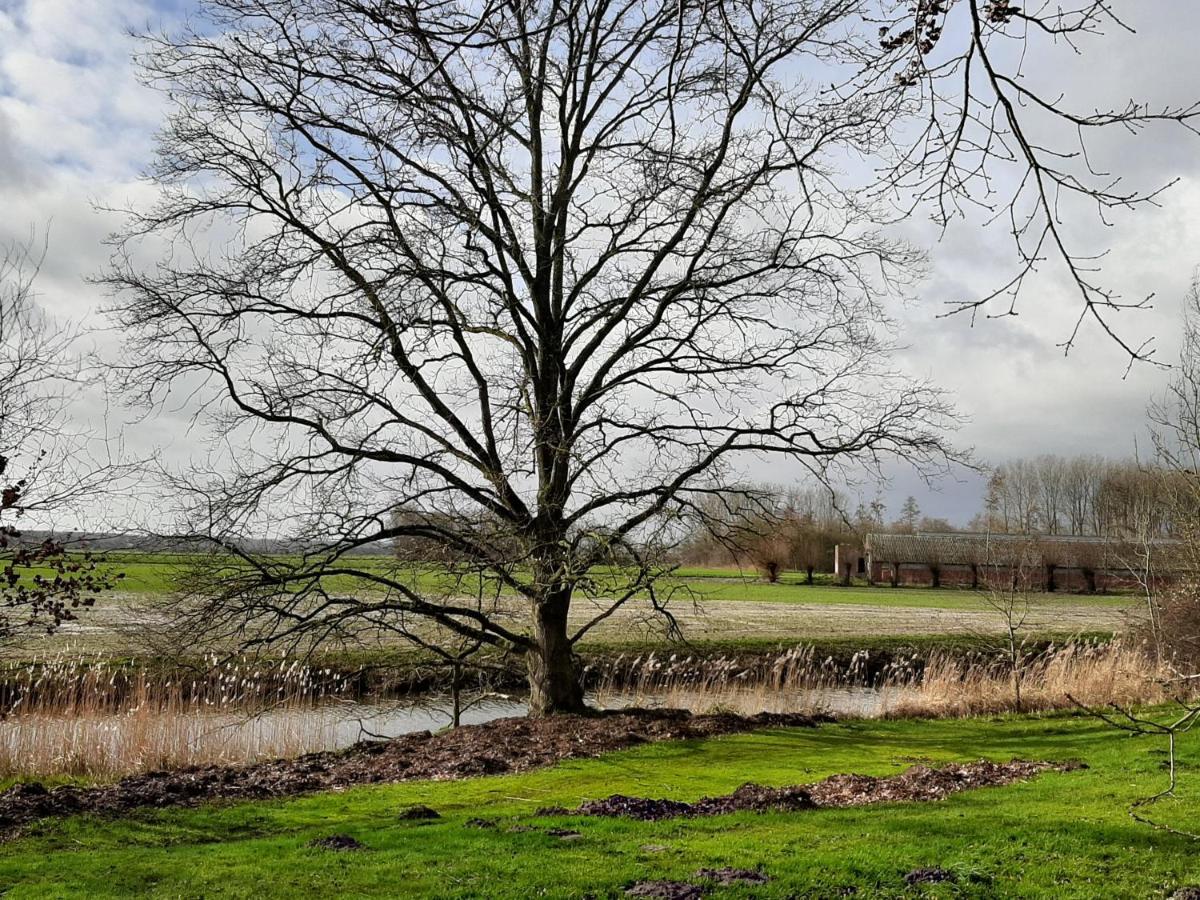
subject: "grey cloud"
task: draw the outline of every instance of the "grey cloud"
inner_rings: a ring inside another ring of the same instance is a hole
[[[903,349],[896,362],[915,377],[928,377],[948,389],[967,420],[957,438],[987,462],[1047,452],[1129,455],[1144,427],[1144,403],[1165,384],[1166,372],[1143,365],[1124,378],[1125,359],[1091,326],[1074,353],[1065,360],[1058,345],[1069,334],[1079,301],[1061,275],[1048,268],[1023,299],[1019,317],[971,322],[967,316],[937,318],[945,301],[975,296],[1002,283],[1014,260],[1002,226],[984,232],[976,218],[953,224],[942,241],[925,222],[909,222],[899,233],[931,249],[931,276],[915,290],[914,303],[893,309]],[[152,7],[102,0],[83,5],[62,0],[44,0],[37,15],[24,16],[23,33],[0,27],[0,207],[0,237],[26,235],[30,226],[50,228],[51,251],[39,287],[43,303],[62,316],[96,321],[103,296],[84,279],[102,266],[108,254],[100,242],[116,221],[94,210],[93,201],[114,205],[145,201],[150,194],[133,177],[146,164],[161,103],[134,80],[120,26],[132,16],[145,16]],[[1071,223],[1070,233],[1088,247],[1112,249],[1104,264],[1104,278],[1129,298],[1157,291],[1156,308],[1119,317],[1129,335],[1155,335],[1162,359],[1172,359],[1179,303],[1200,248],[1200,139],[1177,130],[1155,128],[1135,142],[1124,137],[1098,140],[1096,163],[1126,174],[1142,188],[1181,175],[1185,180],[1156,208],[1114,217],[1115,227]],[[1079,109],[1123,103],[1128,97],[1183,104],[1200,97],[1200,10],[1174,0],[1139,0],[1122,4],[1138,35],[1116,33],[1078,62],[1061,46],[1052,56],[1056,69],[1038,58],[1030,61],[1029,77],[1054,82]],[[965,522],[978,507],[981,479],[965,470],[929,491],[912,472],[896,469],[886,498],[894,514],[906,494],[916,494],[925,512]],[[129,430],[126,441],[134,453],[148,450],[183,432],[186,410],[170,421]],[[94,339],[106,352],[120,354],[120,336],[102,333]],[[802,474],[773,468],[749,474],[779,480]],[[177,443],[166,452],[182,460],[188,449]],[[187,14],[186,2],[171,14]]]

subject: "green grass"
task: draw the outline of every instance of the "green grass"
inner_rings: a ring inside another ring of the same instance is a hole
[[[826,605],[865,605],[879,607],[966,610],[980,608],[980,593],[971,590],[855,585],[847,587],[832,583],[830,575],[822,577],[815,585],[805,585],[803,573],[786,573],[777,584],[764,583],[751,572],[727,569],[683,568],[661,581],[660,591],[672,592],[676,601],[748,602]],[[189,558],[183,554],[110,553],[104,556],[105,566],[124,574],[121,591],[145,594],[165,594],[175,589],[178,577],[186,570]],[[405,583],[421,591],[463,593],[477,590],[478,576],[469,576],[462,582],[443,570],[427,567],[411,567],[399,573]],[[1117,607],[1131,603],[1129,595],[1104,595],[1088,596],[1068,593],[1038,594],[1034,599],[1038,605]],[[353,557],[344,563],[372,572],[397,575],[393,561],[385,557]],[[329,588],[343,590],[353,587],[352,579],[331,577]]]
[[[1200,884],[1200,857],[1193,842],[1136,824],[1125,814],[1128,803],[1164,784],[1162,741],[1125,736],[1087,718],[1011,718],[993,720],[853,722],[810,730],[772,730],[702,742],[661,744],[519,776],[371,787],[286,801],[143,813],[117,822],[80,818],[39,825],[33,834],[0,847],[0,888],[8,897],[422,897],[439,898],[618,897],[635,880],[651,878],[687,879],[699,867],[760,867],[774,879],[766,888],[714,890],[713,897],[832,896],[853,887],[859,896],[1086,897],[1162,897],[1181,885]],[[534,809],[618,792],[689,799],[731,790],[746,780],[778,785],[815,780],[835,772],[894,773],[917,761],[1084,758],[1087,771],[1045,775],[1029,783],[962,793],[940,803],[645,823],[567,817],[537,818]],[[1181,800],[1155,810],[1155,815],[1180,826],[1200,816],[1200,755],[1191,739],[1181,746]],[[958,883],[913,890],[902,877],[913,868],[936,865],[957,872]],[[308,840],[333,833],[350,833],[370,849],[340,854],[307,848]],[[432,823],[403,822],[396,811],[413,802],[433,805],[445,818]],[[509,832],[512,825],[577,828],[584,838],[565,843],[540,831]],[[473,816],[495,817],[501,827],[486,831],[463,826]]]
[[[670,582],[694,591],[699,601],[745,601],[775,603],[833,605],[851,604],[881,607],[964,610],[981,608],[981,592],[964,589],[930,589],[910,587],[870,586],[853,585],[848,587],[826,584],[808,585],[787,580],[774,584],[754,580],[732,578],[720,579],[710,578],[671,579]],[[1119,607],[1132,603],[1128,595],[1085,595],[1062,593],[1041,593],[1033,596],[1032,601],[1038,605],[1058,605]]]

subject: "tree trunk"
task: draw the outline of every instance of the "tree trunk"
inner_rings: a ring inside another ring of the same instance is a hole
[[[532,635],[535,645],[526,652],[529,687],[529,716],[542,716],[560,713],[579,713],[585,711],[583,690],[567,631],[567,612],[569,608],[569,597],[551,599],[533,606],[532,621]]]
[[[458,728],[461,724],[461,703],[462,681],[462,664],[458,659],[452,662],[452,678],[451,682],[452,704],[452,728]]]

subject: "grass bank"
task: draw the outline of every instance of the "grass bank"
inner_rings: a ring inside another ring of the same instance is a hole
[[[1183,885],[1200,883],[1200,860],[1191,841],[1135,824],[1125,814],[1129,802],[1160,789],[1165,778],[1161,741],[1124,737],[1087,718],[1057,717],[922,722],[898,721],[849,722],[813,730],[771,730],[701,742],[655,745],[520,776],[370,787],[288,801],[160,812],[114,821],[79,818],[42,824],[22,838],[0,847],[0,887],[9,897],[329,897],[617,897],[638,879],[688,879],[699,867],[759,867],[773,879],[752,896],[914,896],[903,876],[920,867],[940,866],[957,880],[922,889],[935,896],[1027,897],[1164,896]],[[1086,761],[1087,771],[1045,775],[1027,783],[958,794],[941,803],[646,822],[535,816],[536,809],[619,793],[690,800],[731,791],[747,780],[780,787],[849,771],[878,775],[896,774],[915,762],[1015,758]],[[1181,799],[1154,811],[1160,819],[1182,826],[1200,815],[1197,740],[1181,745]],[[337,832],[355,837],[368,849],[343,853],[309,848],[308,841]],[[443,817],[430,823],[402,821],[398,811],[416,803],[432,805]],[[547,828],[575,829],[582,837],[567,841],[546,833]],[[718,889],[714,897],[751,896],[747,889]],[[496,828],[467,827],[477,816],[496,820]]]

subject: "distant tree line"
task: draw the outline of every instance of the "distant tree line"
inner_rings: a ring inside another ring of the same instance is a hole
[[[944,518],[923,515],[915,497],[908,496],[892,519],[881,499],[854,504],[846,491],[820,485],[755,485],[711,501],[677,550],[676,561],[691,565],[736,565],[756,569],[766,581],[775,581],[786,571],[802,572],[811,583],[816,572],[834,572],[835,548],[841,544],[844,553],[863,547],[867,533],[917,534],[948,533],[964,530]],[[1063,456],[1043,455],[1006,462],[990,469],[982,509],[964,528],[970,532],[1017,535],[1102,537],[1122,542],[1175,536],[1179,529],[1174,480],[1184,477],[1163,467],[1130,460],[1112,460],[1096,455]],[[1090,589],[1099,560],[1078,560]],[[1053,571],[1063,563],[1052,558],[1057,550],[1045,550],[1048,583],[1053,584]]]
[[[1003,533],[1115,537],[1143,536],[1169,536],[1173,530],[1164,472],[1132,460],[1115,461],[1094,455],[1067,457],[1046,455],[1010,461],[993,468],[987,484],[983,510],[971,521],[970,530]]]
[[[766,581],[775,582],[785,571],[801,571],[811,584],[816,572],[832,572],[836,546],[860,546],[866,534],[884,528],[884,506],[880,500],[860,503],[852,509],[845,493],[822,485],[806,485],[789,487],[762,485],[745,488],[730,498],[713,499],[691,533],[680,545],[676,556],[681,563],[695,565],[736,565],[756,569]]]

